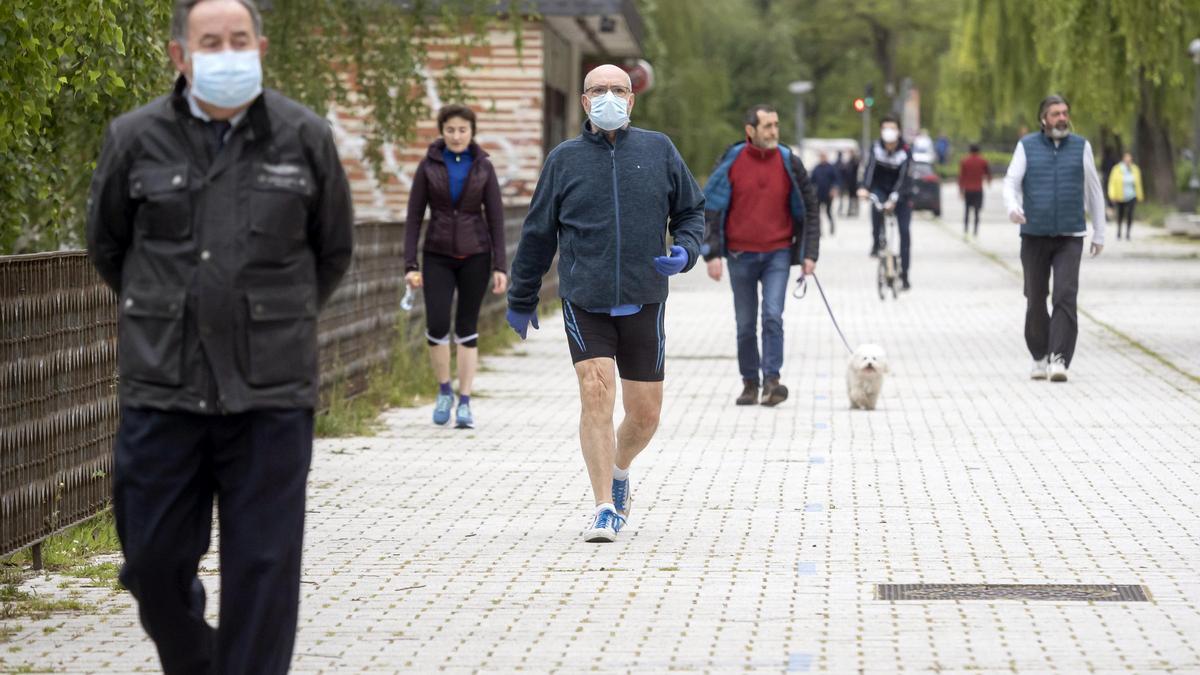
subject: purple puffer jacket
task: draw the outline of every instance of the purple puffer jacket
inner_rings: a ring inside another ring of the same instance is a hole
[[[407,209],[405,251],[405,272],[419,270],[417,251],[419,236],[427,205],[431,213],[424,243],[424,251],[452,257],[463,258],[490,251],[493,269],[507,273],[503,207],[496,173],[487,153],[473,141],[468,149],[472,156],[472,165],[458,203],[453,203],[450,196],[449,177],[443,158],[444,140],[438,139],[430,145],[426,156],[419,164],[414,176]]]

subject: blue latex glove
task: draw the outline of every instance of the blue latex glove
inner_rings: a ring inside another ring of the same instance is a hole
[[[520,336],[522,340],[526,339],[527,330],[531,323],[534,329],[539,329],[539,324],[537,319],[536,312],[526,313],[509,308],[506,313],[506,319],[508,323],[516,333]]]
[[[683,247],[677,245],[673,245],[670,250],[670,256],[661,256],[655,257],[653,261],[656,271],[665,276],[670,276],[679,273],[686,265],[688,261],[688,255],[686,251]]]

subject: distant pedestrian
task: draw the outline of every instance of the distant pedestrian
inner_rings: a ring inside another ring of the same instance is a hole
[[[91,185],[87,223],[88,253],[101,277],[117,295],[120,421],[113,449],[113,511],[125,561],[119,579],[136,599],[141,624],[155,643],[164,673],[279,674],[289,671],[298,622],[307,482],[313,450],[314,411],[319,398],[318,314],[351,264],[353,212],[349,186],[327,120],[275,91],[263,88],[261,58],[267,50],[261,16],[253,0],[176,0],[167,52],[178,74],[173,91],[111,122]],[[212,542],[215,503],[219,521],[220,604],[217,627],[207,623],[205,589],[196,573]]]
[[[983,191],[985,185],[990,185],[991,175],[987,160],[980,153],[980,148],[976,143],[969,146],[969,153],[960,162],[958,177],[958,184],[960,195],[964,201],[964,218],[963,233],[964,237],[968,236],[970,215],[974,210],[974,234],[977,238],[979,231],[980,213],[983,203]]]
[[[839,167],[841,176],[841,198],[845,203],[845,214],[850,218],[858,215],[858,201],[854,195],[858,185],[859,159],[857,151],[851,150],[844,161]]]
[[[1087,225],[1084,215],[1086,209],[1093,222],[1092,257],[1099,255],[1103,249],[1106,218],[1103,193],[1089,141],[1070,132],[1069,103],[1060,95],[1050,95],[1042,101],[1038,112],[1042,130],[1027,135],[1016,145],[1004,182],[1004,200],[1011,221],[1021,226],[1021,256],[1026,300],[1025,340],[1033,361],[1031,379],[1066,382],[1078,335],[1077,302],[1080,264]],[[1050,292],[1051,276],[1053,280],[1053,315],[1047,311],[1046,300]]]
[[[810,178],[816,188],[819,211],[823,209],[829,222],[829,235],[834,237],[836,225],[832,211],[832,204],[839,192],[839,186],[841,182],[841,176],[838,168],[829,162],[828,155],[822,151],[819,155],[819,162],[812,170]]]
[[[937,158],[938,164],[944,164],[948,161],[951,149],[951,143],[945,132],[940,132],[934,143],[934,147]]]
[[[458,104],[443,107],[436,116],[441,137],[431,144],[414,174],[407,212],[405,251],[406,282],[414,288],[424,288],[427,345],[438,388],[432,421],[440,426],[448,423],[453,406],[456,428],[474,428],[475,421],[469,402],[478,362],[478,317],[488,287],[495,294],[503,294],[507,287],[504,216],[498,179],[486,152],[475,142],[476,116],[472,109]],[[458,403],[455,407],[450,373],[451,307],[455,307],[453,340],[456,346],[459,393]],[[423,266],[418,264],[418,243],[427,206],[431,214],[424,236]]]
[[[791,265],[802,265],[805,275],[814,272],[819,250],[820,226],[815,191],[801,158],[779,141],[778,112],[769,106],[761,104],[750,107],[744,119],[745,139],[728,147],[705,185],[705,256],[709,277],[720,282],[723,271],[723,259],[727,261],[735,311],[738,364],[744,387],[734,404],[775,406],[788,399],[788,388],[779,381],[784,358],[783,314]],[[759,350],[760,296],[762,336]]]
[[[1144,199],[1142,179],[1140,168],[1134,164],[1132,154],[1127,152],[1122,156],[1122,161],[1113,167],[1108,177],[1108,198],[1117,207],[1117,239],[1121,239],[1122,227],[1124,223],[1125,240],[1130,240],[1135,205]]]

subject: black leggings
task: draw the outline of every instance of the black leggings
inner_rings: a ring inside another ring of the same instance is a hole
[[[1117,237],[1121,238],[1122,224],[1125,223],[1125,230],[1126,238],[1130,237],[1133,222],[1134,208],[1136,204],[1136,200],[1132,200],[1125,202],[1118,202],[1116,206],[1118,211],[1117,224]]]
[[[459,292],[455,322],[455,342],[462,346],[473,348],[477,346],[477,325],[482,302],[489,285],[491,266],[491,253],[481,253],[462,259],[425,252],[423,258],[423,286],[427,327],[426,338],[429,345],[447,345],[450,341],[451,307],[455,291]]]

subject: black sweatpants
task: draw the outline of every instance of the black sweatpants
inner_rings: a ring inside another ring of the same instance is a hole
[[[964,222],[963,231],[965,235],[969,230],[969,221],[972,209],[974,213],[974,234],[978,236],[980,217],[980,212],[983,202],[983,191],[967,191],[963,193],[964,195]]]
[[[1117,203],[1117,238],[1121,238],[1122,224],[1125,224],[1125,235],[1127,239],[1130,238],[1134,213],[1134,209],[1137,202],[1135,198],[1131,200]]]
[[[836,225],[832,208],[832,197],[828,197],[824,199],[819,199],[819,212],[823,207],[829,224],[829,233],[831,236],[835,234]]]
[[[1027,302],[1025,325],[1025,339],[1032,358],[1039,361],[1049,355],[1061,355],[1067,367],[1071,364],[1078,334],[1077,301],[1079,274],[1084,238],[1072,236],[1044,236],[1022,235],[1020,255],[1024,274],[1024,292]],[[1051,276],[1053,278],[1052,313],[1048,312],[1046,300],[1050,292]]]
[[[298,616],[306,482],[313,446],[313,412],[309,409],[265,410],[226,415],[204,415],[125,407],[122,413],[114,450],[114,514],[125,560],[119,579],[137,599],[142,625],[155,643],[165,673],[286,674],[292,657]],[[217,497],[220,528],[220,619],[215,630],[204,621],[205,591],[196,574],[200,560],[210,547],[213,499]]]
[[[455,342],[466,347],[476,347],[478,343],[478,320],[483,300],[490,284],[491,274],[491,253],[481,253],[462,259],[426,252],[423,256],[423,277],[427,330],[426,337],[429,345],[448,344],[450,340],[451,323],[451,308],[456,290],[458,295],[457,308],[454,319]]]

